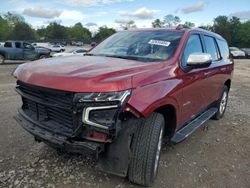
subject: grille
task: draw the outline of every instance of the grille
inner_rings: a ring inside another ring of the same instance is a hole
[[[22,83],[23,82],[18,82],[17,91],[22,95],[23,105],[22,107],[25,113],[31,118],[36,121],[39,121],[39,126],[41,126],[47,130],[51,131],[54,133],[68,136],[72,135],[75,126],[74,123],[74,117],[72,108],[73,104],[73,93],[43,88]]]

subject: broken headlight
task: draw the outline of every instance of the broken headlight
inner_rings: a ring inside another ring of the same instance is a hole
[[[98,93],[84,93],[76,94],[75,99],[80,103],[88,103],[92,104],[90,106],[86,105],[83,110],[82,119],[83,123],[92,126],[103,129],[108,129],[114,124],[116,115],[118,111],[118,110],[129,98],[131,94],[131,90],[127,90],[118,92]],[[95,104],[96,101],[96,106]]]

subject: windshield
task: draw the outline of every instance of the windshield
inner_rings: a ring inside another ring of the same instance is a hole
[[[163,30],[161,31],[126,31],[117,33],[113,35],[100,44],[92,50],[90,51],[89,55],[104,56],[122,58],[127,59],[131,59],[146,62],[150,62],[168,60],[173,56],[181,38],[184,32],[169,31]]]

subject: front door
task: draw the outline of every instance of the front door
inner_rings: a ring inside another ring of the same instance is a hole
[[[35,60],[37,58],[37,54],[34,47],[29,43],[24,42],[23,45],[23,54],[24,60]]]
[[[205,81],[206,76],[207,68],[198,68],[200,69],[195,69],[187,71],[188,72],[183,73],[183,77],[182,100],[181,105],[180,103],[182,110],[182,124],[190,120],[196,115],[202,111],[205,108],[206,104],[205,105],[207,87],[206,80]],[[191,34],[188,39],[185,47],[181,61],[183,61],[181,63],[183,68],[187,67],[187,60],[190,54],[195,53],[204,53],[204,50],[200,34]]]

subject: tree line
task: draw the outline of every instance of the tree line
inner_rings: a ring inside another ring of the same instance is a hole
[[[0,17],[0,41],[11,40],[22,40],[35,41],[33,40],[40,41],[81,41],[90,43],[92,41],[96,41],[96,42],[100,41],[116,32],[115,29],[104,26],[100,27],[97,32],[93,36],[89,29],[83,26],[80,22],[70,27],[68,27],[61,25],[60,21],[54,21],[49,23],[48,26],[35,29],[29,24],[25,20],[22,16],[17,14],[8,12]]]
[[[0,16],[0,41],[11,40],[26,40],[33,41],[31,40],[42,41],[78,41],[89,42],[94,41],[99,42],[116,32],[115,29],[104,26],[100,27],[97,32],[93,35],[89,29],[83,26],[80,22],[70,27],[64,26],[58,21],[53,21],[49,23],[46,27],[42,27],[37,29],[32,28],[32,26],[26,22],[24,18],[20,15],[13,13],[9,12]],[[225,38],[228,42],[230,46],[245,47],[250,47],[250,20],[243,22],[240,21],[240,19],[236,17],[218,16],[213,21],[213,25],[209,25],[197,26],[210,31],[216,32]],[[170,14],[161,19],[155,19],[152,23],[152,27],[156,28],[165,27],[169,27],[177,25],[181,23],[181,19],[177,16]],[[137,27],[134,21],[130,21],[127,23],[121,24],[121,28],[125,30],[135,28]],[[195,24],[191,22],[186,22],[182,24],[184,28],[191,28],[195,27]]]
[[[213,20],[213,24],[212,25],[208,25],[198,26],[200,28],[208,30],[219,34],[224,38],[226,39],[229,45],[230,46],[234,46],[244,48],[242,47],[250,48],[250,20],[245,21],[241,22],[239,18],[235,17],[219,16]],[[152,27],[157,28],[174,26],[181,23],[181,19],[177,16],[175,16],[170,14],[165,16],[162,20],[160,19],[155,19],[152,23]],[[195,27],[195,24],[191,22],[184,22],[186,23],[182,24],[184,28],[191,28]]]

